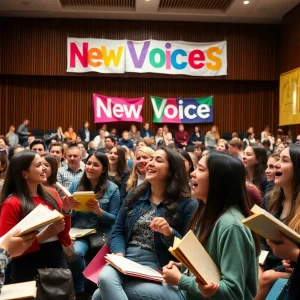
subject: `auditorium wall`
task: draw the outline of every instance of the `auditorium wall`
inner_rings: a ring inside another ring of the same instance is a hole
[[[25,118],[29,118],[31,128],[49,129],[61,125],[65,130],[71,123],[77,130],[85,119],[90,120],[94,130],[97,126],[93,123],[92,94],[97,93],[111,96],[132,97],[145,96],[144,118],[155,129],[159,126],[152,123],[152,111],[149,95],[168,97],[191,97],[214,96],[214,123],[218,125],[221,131],[244,131],[251,125],[255,127],[258,134],[267,123],[275,130],[278,124],[278,82],[279,72],[280,26],[276,25],[221,24],[174,22],[102,20],[47,19],[3,18],[0,22],[1,33],[0,48],[0,67],[1,133],[5,132],[11,123],[18,125]],[[228,76],[210,78],[206,77],[175,76],[155,74],[109,74],[88,73],[82,74],[66,73],[67,37],[91,37],[95,38],[144,40],[150,38],[160,40],[180,40],[196,42],[228,41]],[[206,124],[200,127],[205,132],[212,124]],[[125,128],[126,124],[113,124],[119,129]],[[175,129],[174,124],[170,129]]]

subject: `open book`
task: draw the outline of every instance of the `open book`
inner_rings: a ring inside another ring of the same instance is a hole
[[[95,233],[96,233],[96,229],[83,229],[75,228],[71,228],[69,233],[72,240],[76,240],[76,238],[80,238],[85,236],[88,235]]]
[[[105,257],[106,261],[111,265],[122,273],[131,276],[159,282],[163,282],[164,280],[161,273],[147,266],[144,266],[126,258],[121,256],[111,254],[107,254]]]
[[[219,269],[212,259],[206,251],[192,231],[191,230],[181,239],[174,237],[173,247],[169,247],[169,252],[175,257],[191,272],[204,284],[211,282],[218,284],[221,279],[221,274]]]
[[[5,285],[2,288],[0,296],[0,300],[4,300],[23,299],[35,299],[37,290],[36,285],[36,281],[29,281],[21,283]]]
[[[243,220],[242,219],[242,223],[257,233],[261,236],[274,242],[279,244],[283,241],[278,237],[277,232],[279,231],[290,239],[295,243],[300,246],[300,235],[296,232],[280,221],[275,217],[260,207],[256,205],[250,210],[255,214]]]
[[[88,208],[86,204],[88,200],[92,199],[96,199],[95,195],[93,191],[78,191],[80,192],[75,192],[72,196],[74,197],[76,201],[80,203],[81,204],[77,207],[72,209],[75,211],[91,211],[90,208]]]

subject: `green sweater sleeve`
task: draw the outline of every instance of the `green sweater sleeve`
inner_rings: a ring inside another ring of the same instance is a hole
[[[213,297],[210,297],[211,300],[231,300],[235,299],[242,300],[246,300],[253,299],[256,293],[257,286],[258,262],[255,256],[255,251],[251,234],[246,232],[242,225],[233,224],[225,228],[217,228],[212,237],[208,243],[208,252],[220,268],[221,272],[221,280],[219,283],[219,289]],[[186,292],[186,299],[191,300],[204,299],[199,289],[194,276],[190,277],[182,274],[178,288]]]

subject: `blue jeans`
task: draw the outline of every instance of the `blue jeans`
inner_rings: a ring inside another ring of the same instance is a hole
[[[185,298],[182,293],[177,287],[169,286],[164,283],[163,284],[155,282],[144,280],[129,276],[124,275],[111,266],[107,265],[103,269],[99,275],[98,283],[98,287],[93,296],[92,300],[108,300],[112,299],[117,300],[138,300],[142,299],[153,300],[184,300]],[[157,255],[155,252],[131,247],[126,249],[125,257],[143,265],[148,266],[159,271],[160,268],[157,259]]]
[[[82,273],[86,267],[86,264],[85,257],[89,249],[89,245],[87,241],[83,239],[79,239],[75,241],[74,246],[75,251],[77,256],[76,260],[70,263],[68,263],[70,269],[72,273],[75,291],[76,293],[80,293],[84,291],[84,277]]]

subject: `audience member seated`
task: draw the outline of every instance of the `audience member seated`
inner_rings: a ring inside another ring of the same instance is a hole
[[[190,179],[190,175],[194,170],[194,165],[192,160],[190,156],[187,151],[186,151],[182,149],[177,149],[177,151],[181,156],[184,162],[187,178]]]
[[[149,123],[145,123],[143,128],[141,129],[140,134],[141,138],[149,137],[153,136],[153,134],[151,130],[150,129]]]
[[[64,134],[61,126],[60,125],[57,129],[57,141],[60,142],[64,142]]]
[[[232,139],[237,138],[239,138],[239,134],[237,132],[233,132],[231,137]]]
[[[280,142],[276,148],[275,153],[280,154],[285,148],[285,147],[284,143]]]
[[[81,153],[81,159],[84,164],[87,162],[87,157],[89,156],[87,152],[88,149],[86,144],[84,142],[80,142],[76,144],[78,145],[77,146]]]
[[[109,135],[113,137],[114,137],[115,141],[118,141],[119,139],[119,134],[118,136],[116,128],[112,128],[110,131],[110,134]]]
[[[268,183],[267,178],[266,180],[265,172],[267,164],[267,154],[265,150],[262,146],[248,146],[245,150],[243,156],[242,161],[247,171],[247,175],[248,181],[254,184],[260,191],[263,197],[265,193]]]
[[[70,216],[67,215],[71,207],[67,202],[62,202],[57,192],[53,189],[43,186],[47,180],[41,156],[39,154],[32,151],[25,150],[14,155],[10,162],[2,192],[0,203],[1,207],[0,224],[0,236],[4,235],[16,225],[38,205],[42,204],[51,210],[55,209],[61,213],[66,214],[65,218],[58,221],[48,226],[39,232],[34,240],[32,245],[20,256],[11,261],[11,275],[12,283],[15,283],[34,280],[37,274],[37,268],[68,268],[67,264],[64,258],[62,246],[71,246],[71,241],[69,233],[71,223]]]
[[[220,138],[220,136],[218,132],[217,126],[213,125],[210,131],[207,132],[205,136],[205,145],[206,149],[207,149],[211,150],[216,148],[217,143]]]
[[[46,152],[46,147],[45,143],[41,140],[39,139],[35,139],[29,146],[30,150],[34,151],[40,154],[41,155],[45,154]]]
[[[136,148],[137,149],[141,147],[148,147],[149,146],[144,139],[140,139],[137,143]]]
[[[63,167],[67,166],[66,165],[64,162],[64,151],[63,144],[60,142],[54,142],[56,143],[51,143],[49,149],[49,153],[53,156],[54,156],[57,161],[58,167],[58,168]]]
[[[234,138],[229,142],[228,149],[229,154],[238,158],[241,160],[242,160],[243,154],[243,144],[239,138]]]
[[[228,151],[228,143],[225,139],[221,139],[217,142],[216,151],[223,152],[227,153]]]
[[[248,130],[246,137],[246,138],[243,139],[244,149],[255,144],[256,143],[255,138],[255,134],[253,132],[249,132]]]
[[[229,299],[252,299],[256,296],[257,286],[259,243],[257,236],[244,226],[239,221],[251,215],[246,195],[245,176],[245,169],[239,160],[224,153],[212,151],[201,158],[197,169],[191,175],[192,181],[192,195],[198,199],[200,203],[198,210],[194,215],[189,228],[194,231],[199,240],[220,270],[221,276],[221,281],[202,284],[190,273],[181,274],[179,270],[180,264],[170,261],[163,271],[165,282],[170,286],[176,286],[183,291],[185,297],[180,299],[194,300],[203,299],[214,299],[218,300]],[[156,288],[162,290],[161,286]]]
[[[134,164],[126,185],[122,185],[122,189],[126,188],[126,191],[121,191],[122,196],[123,194],[123,201],[127,194],[127,193],[131,191],[134,188],[144,182],[144,181],[146,177],[146,167],[147,163],[151,160],[151,158],[154,153],[154,151],[149,147],[148,147],[142,146],[144,147],[139,147],[136,149],[135,156]]]
[[[102,124],[101,128],[100,129],[104,130],[105,135],[106,136],[104,137],[109,136],[109,132],[107,126],[107,124]]]
[[[190,140],[190,137],[188,133],[185,129],[183,124],[179,124],[178,129],[175,134],[175,142],[177,147],[185,149],[185,148],[188,144]]]
[[[131,123],[130,130],[128,133],[129,135],[129,139],[133,141],[134,144],[138,143],[137,142],[140,138],[140,133],[137,129],[136,125],[132,124]]]
[[[31,134],[28,131],[29,120],[27,119],[25,119],[21,125],[20,124],[17,131],[19,138],[19,142],[22,146],[27,147],[28,145],[28,136]]]
[[[9,130],[5,137],[8,142],[9,146],[13,146],[19,144],[19,138],[17,134],[15,132],[15,127],[12,125],[10,125]]]
[[[0,197],[1,195],[2,189],[6,175],[6,172],[8,167],[8,163],[9,163],[6,151],[4,149],[0,148]]]
[[[89,153],[93,153],[92,152],[97,150],[97,148],[94,142],[95,141],[90,141],[88,145],[89,151]]]
[[[269,139],[265,139],[262,143],[262,146],[265,148],[267,155],[268,158],[271,154],[271,149],[270,151],[271,143]]]
[[[6,152],[7,155],[9,151],[9,147],[8,147],[6,138],[2,135],[0,135],[0,149],[4,149]]]
[[[96,149],[99,148],[104,148],[105,146],[105,131],[103,129],[99,129],[99,135],[96,136],[93,141],[94,141],[94,142]]]
[[[192,145],[196,145],[201,144],[204,142],[204,138],[200,131],[200,127],[195,125],[194,130],[191,134],[190,142]]]
[[[85,171],[81,179],[74,180],[68,190],[73,194],[76,191],[94,191],[96,198],[95,200],[88,200],[87,205],[91,211],[89,212],[85,212],[73,211],[72,216],[72,227],[82,229],[96,229],[98,233],[105,233],[109,238],[117,215],[120,207],[120,198],[118,186],[108,180],[108,164],[109,164],[107,156],[103,153],[97,151],[88,155]],[[73,276],[75,291],[77,295],[75,299],[81,299],[85,300],[88,298],[84,290],[84,277],[82,273],[86,267],[86,256],[92,250],[89,241],[89,237],[78,238],[74,243],[74,249],[77,256],[77,259],[70,263],[69,266],[72,272]],[[100,249],[94,249],[92,254],[96,254]],[[67,198],[73,204],[73,198]],[[76,208],[76,203],[72,205]]]
[[[196,144],[194,147],[194,153],[196,156],[198,160],[200,160],[202,156],[203,152],[205,149],[204,144]]]
[[[68,162],[67,166],[59,168],[57,176],[57,181],[65,187],[68,188],[72,182],[76,179],[80,179],[82,176],[84,172],[84,163],[82,167],[81,164],[81,153],[77,146],[73,146],[68,149],[66,153],[66,157]]]
[[[163,129],[162,127],[159,127],[156,134],[155,139],[155,141],[156,147],[160,141],[164,140]]]
[[[168,145],[169,142],[173,140],[172,133],[168,131],[170,130],[169,129],[167,125],[163,125],[163,134],[164,140],[166,145]]]
[[[128,131],[123,131],[122,135],[122,139],[119,140],[118,143],[119,146],[125,146],[130,149],[130,150],[134,148],[134,146],[133,141],[129,139],[129,135]]]
[[[152,159],[146,166],[146,181],[141,184],[133,190],[124,202],[118,214],[109,245],[113,254],[122,256],[160,271],[173,258],[167,249],[173,245],[174,237],[182,238],[187,231],[188,224],[197,207],[196,201],[190,198],[190,191],[183,161],[179,154],[169,148],[163,147],[155,152]],[[177,287],[168,287],[164,284],[158,284],[153,282],[124,275],[111,266],[106,265],[99,275],[98,290],[93,294],[93,299],[112,299],[116,300],[133,299],[146,299],[183,300],[182,296]]]
[[[64,141],[70,144],[76,144],[76,138],[77,136],[75,132],[74,131],[73,126],[69,126],[68,129],[69,130],[64,133]]]
[[[299,216],[300,210],[299,195],[300,185],[300,170],[299,166],[300,154],[300,146],[291,144],[289,148],[285,148],[280,154],[280,160],[275,165],[276,172],[275,175],[275,186],[269,195],[268,201],[266,204],[267,211],[294,230],[299,234],[300,230]],[[257,295],[254,300],[265,299],[275,281],[279,278],[288,278],[290,275],[282,264],[282,260],[274,255],[265,240],[266,239],[261,238],[262,248],[264,250],[270,251],[265,264],[264,267],[260,267],[259,286]]]
[[[9,162],[12,159],[13,155],[26,149],[22,146],[20,145],[17,145],[10,147],[8,157]]]
[[[78,136],[82,139],[80,140],[88,144],[90,142],[91,138],[91,134],[89,128],[89,122],[87,121],[85,121],[83,127],[78,130],[78,132],[77,136]]]
[[[264,140],[269,138],[268,137],[268,136],[270,132],[270,127],[268,124],[261,133],[261,138],[260,140],[262,144]]]

